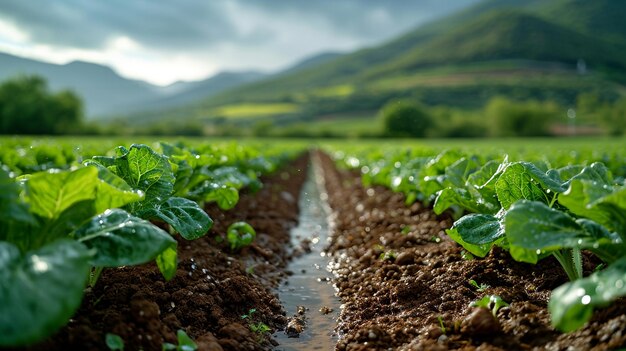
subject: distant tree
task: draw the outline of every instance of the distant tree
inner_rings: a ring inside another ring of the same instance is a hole
[[[602,126],[605,130],[607,134],[615,136],[622,135],[626,132],[626,98],[623,97],[613,102],[602,100],[597,93],[583,93],[578,95],[577,100],[577,112],[582,115],[586,116],[590,116],[592,121]]]
[[[432,125],[432,119],[423,106],[414,102],[406,100],[388,102],[381,110],[381,116],[383,119],[385,132],[390,136],[403,137],[422,137],[426,136],[428,130]]]
[[[608,134],[615,136],[623,135],[626,134],[626,98],[623,97],[614,103],[610,105],[605,107],[603,112],[601,115],[601,122]]]
[[[518,102],[502,97],[493,97],[487,104],[485,108],[485,112],[491,133],[494,136],[506,137],[511,136],[544,136],[549,134],[548,128],[551,123],[559,113],[559,109],[556,103],[531,101],[525,102]]]
[[[0,86],[0,134],[59,134],[78,131],[82,121],[83,105],[79,97],[71,91],[63,91],[56,93],[51,93],[44,78],[36,76],[22,76],[5,81]]]

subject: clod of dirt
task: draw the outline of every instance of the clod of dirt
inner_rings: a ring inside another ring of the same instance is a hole
[[[253,339],[250,330],[246,327],[239,323],[232,323],[227,325],[219,330],[219,334],[231,339],[241,342]]]
[[[290,318],[289,318],[287,326],[285,329],[285,332],[289,338],[298,338],[303,331],[305,326],[305,323],[304,318],[295,316]]]
[[[297,310],[294,316],[289,318],[287,325],[285,329],[285,332],[289,338],[298,338],[303,331],[305,327],[306,323],[305,318],[306,320],[306,308],[303,306],[297,306]]]
[[[213,334],[209,332],[201,336],[196,340],[196,344],[198,345],[198,350],[211,351],[223,351],[223,347],[219,344],[218,340]]]
[[[395,260],[395,264],[400,265],[406,265],[413,264],[414,262],[415,256],[413,252],[409,251],[406,251],[401,253],[397,256]]]
[[[464,318],[461,324],[461,333],[468,335],[483,336],[496,334],[501,332],[501,327],[498,321],[488,309],[481,307],[472,309],[470,313]]]
[[[333,312],[334,310],[331,308],[327,306],[324,306],[320,308],[319,312],[324,315],[326,315]]]

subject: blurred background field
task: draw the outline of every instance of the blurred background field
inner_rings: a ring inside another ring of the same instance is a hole
[[[36,16],[37,3],[0,4],[0,133],[7,135],[118,135],[331,138],[456,138],[602,136],[624,136],[626,123],[626,27],[621,15],[626,12],[626,3],[615,0],[465,0],[451,3],[353,0],[340,3],[324,0],[311,5],[298,0],[289,4],[269,4],[252,0],[208,3],[186,0],[183,5],[159,4],[95,5],[74,3],[70,13],[81,14],[85,19],[67,15],[71,4],[54,4],[46,21]],[[131,25],[132,14],[157,24],[166,17],[170,24]],[[89,18],[99,18],[87,31],[76,32]],[[212,24],[206,19],[221,17],[224,23]]]

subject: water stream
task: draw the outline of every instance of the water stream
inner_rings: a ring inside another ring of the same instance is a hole
[[[299,203],[300,213],[298,226],[292,229],[291,238],[294,247],[300,247],[302,240],[309,240],[311,252],[294,259],[289,266],[289,270],[294,273],[279,287],[279,296],[285,307],[288,318],[297,313],[298,306],[304,306],[306,310],[305,319],[306,325],[298,337],[289,337],[285,331],[278,331],[273,337],[280,343],[274,350],[281,351],[301,351],[320,350],[325,351],[334,350],[337,339],[334,329],[339,311],[340,302],[335,294],[335,290],[332,284],[332,275],[327,269],[329,260],[325,255],[323,250],[327,243],[329,235],[330,210],[326,202],[327,196],[325,192],[321,170],[318,163],[314,160],[302,190]],[[321,311],[327,309],[326,314]]]

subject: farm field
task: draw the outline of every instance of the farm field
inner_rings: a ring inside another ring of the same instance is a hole
[[[626,156],[624,139],[399,140],[355,141],[267,139],[171,139],[1,138],[0,143],[0,212],[0,347],[37,350],[138,350],[281,350],[279,334],[300,337],[295,350],[315,350],[316,340],[308,334],[330,334],[338,350],[531,350],[614,350],[626,345],[626,287]],[[313,310],[304,299],[302,311],[290,316],[276,293],[296,274],[288,265],[311,251],[311,245],[322,245],[331,278],[321,280],[313,267],[312,286],[333,283],[342,309]],[[293,241],[289,232],[298,224],[298,204],[310,194],[300,191],[310,176],[309,167],[322,177],[321,201],[327,201],[331,209],[329,241],[319,243],[316,234]],[[306,330],[318,318],[337,322],[335,331]]]

